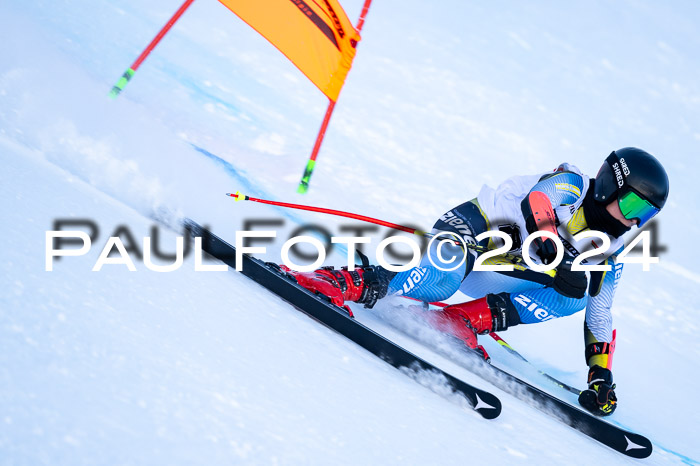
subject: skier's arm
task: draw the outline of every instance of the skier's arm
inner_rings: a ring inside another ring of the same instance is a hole
[[[579,401],[582,406],[596,414],[609,415],[615,410],[617,402],[611,369],[613,352],[615,347],[614,334],[612,328],[611,306],[618,282],[620,278],[623,264],[615,262],[616,256],[624,248],[620,248],[603,263],[611,266],[611,270],[602,272],[592,272],[589,290],[589,297],[584,325],[585,358],[589,367],[588,378],[589,388],[580,394]]]
[[[611,266],[611,270],[592,272],[589,287],[589,296],[586,308],[585,324],[587,329],[586,345],[597,342],[612,342],[612,318],[611,309],[613,300],[622,271],[623,264],[616,262],[617,255],[623,250],[623,246],[605,260],[602,264]],[[607,367],[607,359],[595,359],[592,363]]]
[[[557,231],[554,208],[563,205],[572,205],[581,197],[583,186],[583,179],[580,175],[570,172],[558,172],[542,178],[530,191],[521,203],[521,210],[526,223],[526,227],[529,234],[539,231],[547,231],[557,235]],[[554,242],[547,238],[539,238],[534,241],[540,257],[545,264],[551,263],[557,254]]]

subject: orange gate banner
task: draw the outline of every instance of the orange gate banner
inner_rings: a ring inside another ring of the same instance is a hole
[[[353,61],[360,36],[337,1],[333,0],[218,0],[268,40],[288,58],[332,101],[336,101]]]

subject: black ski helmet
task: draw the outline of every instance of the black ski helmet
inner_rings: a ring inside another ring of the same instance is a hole
[[[633,215],[629,217],[625,210],[621,209],[626,218],[637,218],[639,228],[654,215],[664,207],[669,191],[669,180],[665,169],[655,157],[643,150],[631,147],[627,147],[612,152],[605,160],[596,177],[594,187],[594,200],[602,204],[608,204],[616,198],[621,205],[624,198],[634,197],[638,204],[644,202],[649,204],[653,208],[639,216]]]

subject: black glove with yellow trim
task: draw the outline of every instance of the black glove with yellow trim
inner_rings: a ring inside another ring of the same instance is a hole
[[[603,416],[607,416],[613,413],[617,406],[617,398],[614,390],[616,386],[613,382],[611,370],[595,365],[589,369],[588,380],[588,389],[581,392],[578,399],[580,405],[593,414]]]

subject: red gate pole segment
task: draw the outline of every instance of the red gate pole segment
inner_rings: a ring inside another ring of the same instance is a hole
[[[367,14],[372,0],[365,0],[365,2],[361,11],[360,17],[357,24],[356,28],[359,33],[362,29],[364,24],[365,18]]]
[[[131,79],[138,68],[165,35],[193,2],[195,0],[186,0],[143,51],[130,67],[125,72],[111,90],[109,95],[113,98],[117,97]]]
[[[320,129],[318,134],[309,160],[308,161],[298,187],[297,192],[303,194],[308,191],[310,178],[314,170],[317,157],[335,106],[335,101],[329,99],[329,104]],[[361,31],[372,0],[365,0],[356,28],[359,33]]]
[[[308,161],[301,179],[297,192],[303,194],[307,192],[308,190],[310,178],[314,170],[316,159],[326,132],[332,114],[335,106],[335,101],[329,99],[329,104],[320,129],[318,134],[309,160]]]

